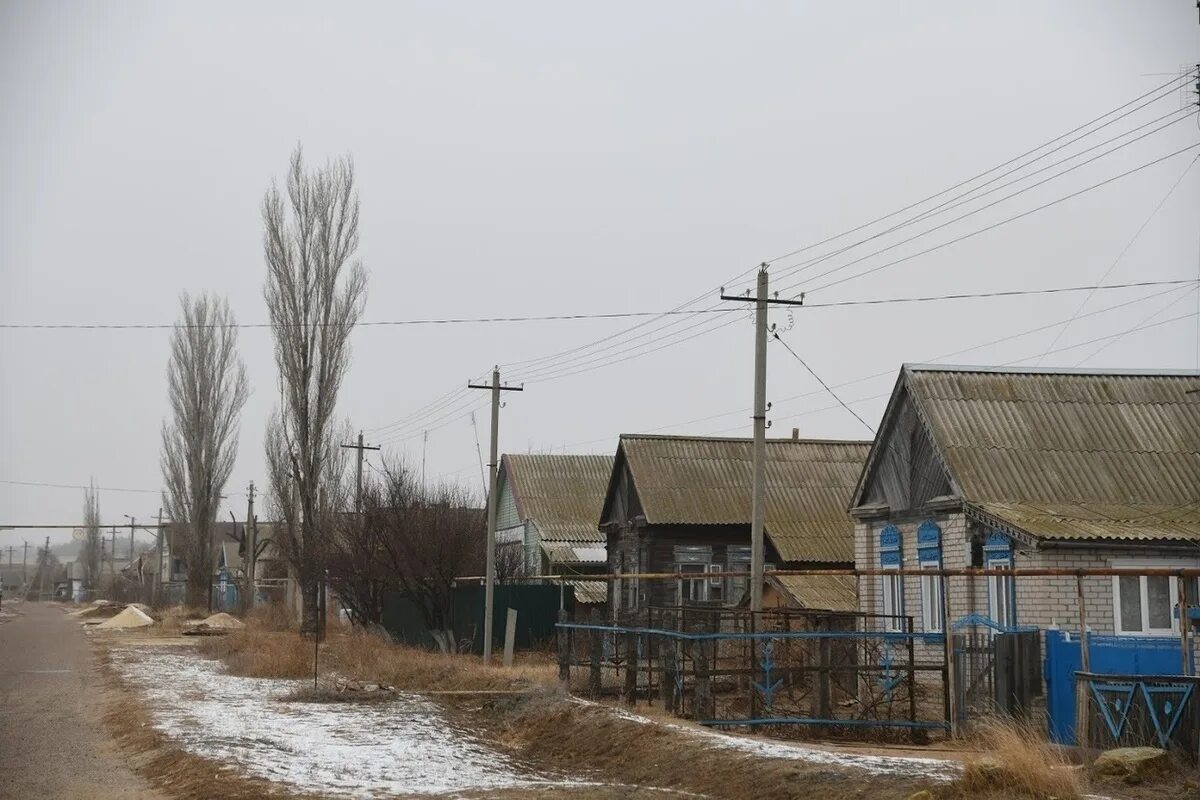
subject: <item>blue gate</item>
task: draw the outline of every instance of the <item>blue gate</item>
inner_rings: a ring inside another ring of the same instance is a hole
[[[1100,635],[1090,634],[1089,639],[1089,666],[1092,674],[1133,675],[1164,675],[1179,674],[1181,666],[1180,640],[1173,637],[1145,637]],[[1046,632],[1045,651],[1046,698],[1050,737],[1056,743],[1075,746],[1076,692],[1075,672],[1081,669],[1079,635],[1063,631],[1051,630]]]

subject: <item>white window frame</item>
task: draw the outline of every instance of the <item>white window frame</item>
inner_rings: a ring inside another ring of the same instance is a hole
[[[677,566],[680,576],[680,600],[679,605],[684,605],[689,602],[706,602],[709,596],[708,587],[709,576],[708,571],[709,565],[701,563],[682,563]],[[699,597],[694,597],[691,589],[695,586],[699,587]]]
[[[1112,576],[1112,603],[1114,620],[1114,630],[1117,635],[1150,636],[1179,636],[1178,582],[1179,578],[1175,576],[1168,576],[1168,598],[1170,605],[1171,626],[1167,628],[1150,628],[1149,623],[1150,611],[1149,607],[1148,576],[1139,576],[1139,595],[1142,629],[1126,630],[1122,623],[1120,582],[1122,576]],[[1111,563],[1114,568],[1179,569],[1196,568],[1196,564],[1175,560],[1128,561],[1124,560],[1115,560]]]
[[[944,633],[944,624],[942,594],[944,590],[944,579],[939,574],[924,575],[920,577],[921,592],[922,630],[926,633]],[[941,569],[941,563],[940,558],[922,560],[919,565],[921,570],[937,571]]]
[[[1015,595],[1015,588],[1014,577],[1010,575],[988,575],[987,580],[988,602],[988,610],[989,618],[998,625],[1008,628],[1015,626],[1016,622]],[[1006,558],[991,558],[985,560],[986,568],[1011,571],[1013,567],[1013,559],[1011,554]],[[1003,608],[1001,608],[1000,601],[1003,596]]]
[[[885,617],[884,622],[885,631],[893,632],[904,632],[904,587],[903,576],[896,574],[883,574],[881,578],[882,600],[882,609]],[[884,570],[899,572],[899,566],[886,566]]]

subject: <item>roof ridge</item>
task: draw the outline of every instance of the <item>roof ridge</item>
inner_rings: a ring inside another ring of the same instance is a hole
[[[635,433],[623,433],[618,435],[620,440],[633,439],[672,441],[740,442],[753,443],[753,437],[733,437],[694,435],[682,435]],[[766,438],[765,444],[795,443],[800,444],[822,444],[861,445],[868,446],[872,444],[872,440],[847,439],[800,438],[784,437]]]
[[[1200,377],[1200,369],[1152,369],[1130,368],[1052,367],[1024,367],[973,365],[957,365],[905,362],[901,370],[933,372],[968,372],[1002,374],[1025,374],[1114,376],[1169,377]]]

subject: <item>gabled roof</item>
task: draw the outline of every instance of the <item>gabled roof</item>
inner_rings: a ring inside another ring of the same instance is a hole
[[[853,562],[853,523],[845,510],[871,443],[860,441],[792,439],[768,439],[766,445],[766,474],[767,492],[765,532],[784,561]],[[751,438],[621,435],[617,459],[627,464],[648,524],[749,525],[751,520]]]
[[[533,520],[543,541],[586,542],[603,542],[604,538],[598,528],[600,512],[613,462],[612,455],[504,454],[501,467],[504,471],[521,520]]]
[[[969,508],[987,521],[1012,525],[1033,536],[1052,539],[1200,540],[1200,391],[1200,371],[1174,371],[1014,369],[904,365],[854,499],[859,503],[878,457],[889,444],[888,436],[896,410],[906,395],[914,405],[920,421],[930,435],[950,481]]]

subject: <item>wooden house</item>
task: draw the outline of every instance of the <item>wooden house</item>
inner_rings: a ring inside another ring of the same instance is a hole
[[[1200,372],[1019,369],[906,365],[901,371],[850,505],[855,524],[855,562],[862,568],[1041,568],[1200,567]],[[1075,577],[955,577],[947,579],[882,575],[860,578],[860,611],[912,617],[918,632],[937,633],[945,630],[940,593],[948,588],[952,621],[999,631],[1021,625],[1078,627],[1079,602]],[[1084,577],[1087,624],[1098,633],[1178,636],[1177,577]],[[1194,598],[1197,581],[1189,578],[1186,592]]]
[[[604,538],[596,525],[614,458],[608,455],[504,454],[501,459],[498,476],[497,548],[511,548],[518,552],[525,576],[557,574],[602,574],[608,569]],[[605,602],[605,581],[571,580],[577,603],[595,605]]]
[[[632,578],[616,581],[610,591],[612,613],[649,606],[667,606],[699,603],[733,605],[743,602],[749,584],[745,578],[725,578],[723,573],[749,571],[751,559],[750,538],[752,440],[743,438],[625,435],[620,438],[600,518],[600,527],[606,534],[609,572],[616,574],[676,573],[677,581]],[[765,549],[767,565],[779,568],[848,568],[853,564],[853,525],[845,510],[871,443],[867,442],[794,439],[767,440]],[[851,610],[855,607],[853,581],[847,577],[812,577],[787,583],[767,583],[786,602],[816,609]]]

